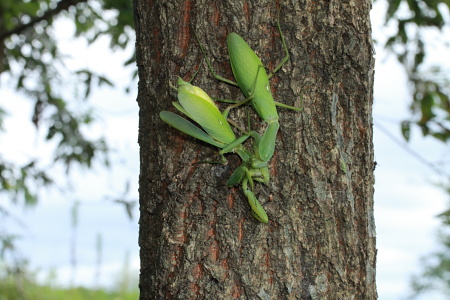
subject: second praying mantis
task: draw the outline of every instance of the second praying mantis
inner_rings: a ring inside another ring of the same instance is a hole
[[[250,101],[252,105],[258,114],[268,125],[261,139],[259,147],[259,157],[264,161],[269,161],[274,153],[276,138],[279,127],[279,118],[276,107],[278,106],[298,111],[302,111],[303,107],[299,107],[291,106],[275,101],[271,92],[269,80],[289,59],[289,54],[280,25],[277,19],[277,25],[280,35],[285,55],[281,62],[275,68],[271,73],[267,74],[266,69],[260,59],[247,43],[236,33],[230,33],[227,38],[227,44],[230,57],[230,62],[236,82],[227,79],[215,73],[207,57],[203,47],[199,42],[200,47],[207,63],[209,70],[216,79],[232,85],[240,87],[246,99],[230,106],[223,112],[226,117],[231,108],[234,108]]]
[[[253,131],[246,133],[237,140],[227,120],[220,112],[213,101],[202,89],[180,79],[178,81],[178,102],[173,103],[176,108],[201,126],[203,130],[180,116],[171,112],[165,111],[160,112],[161,119],[173,127],[191,136],[220,148],[219,154],[223,154],[231,151],[237,153],[244,162],[236,170],[227,181],[227,185],[230,186],[241,183],[244,193],[247,198],[253,214],[256,219],[264,223],[268,223],[268,217],[261,205],[256,198],[253,191],[254,187],[253,180],[265,183],[269,182],[269,173],[266,162],[261,161],[257,151],[260,140],[259,134]],[[253,145],[254,153],[249,152],[242,144],[249,136],[253,137],[255,141]],[[247,188],[249,182],[251,190]]]

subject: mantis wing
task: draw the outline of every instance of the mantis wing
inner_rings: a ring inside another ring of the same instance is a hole
[[[228,49],[230,57],[230,60],[234,76],[239,86],[242,90],[245,96],[248,97],[252,93],[255,81],[257,75],[259,75],[257,82],[257,84],[262,85],[264,89],[268,82],[267,75],[263,79],[265,71],[262,62],[248,44],[236,33],[233,32],[228,35],[227,40]],[[264,69],[258,72],[260,67]]]
[[[182,85],[179,88],[178,98],[181,105],[187,112],[189,117],[190,117],[196,122],[212,137],[216,140],[225,144],[228,144],[232,142],[236,139],[234,134],[227,120],[220,112],[213,102],[212,103],[197,95],[187,91],[182,90]]]
[[[174,106],[176,108],[181,112],[187,116],[191,119],[193,119],[189,114],[181,105],[179,102],[172,102],[172,103]]]
[[[239,86],[246,97],[253,96],[252,104],[257,112],[265,122],[274,120],[278,120],[278,115],[272,94],[270,88],[269,80],[265,69],[260,59],[246,42],[236,33],[230,33],[227,38],[227,42],[233,74]]]
[[[166,111],[161,111],[160,114],[161,119],[173,127],[193,137],[215,146],[221,148],[225,145],[222,143],[218,142],[199,128],[190,122],[176,114]]]

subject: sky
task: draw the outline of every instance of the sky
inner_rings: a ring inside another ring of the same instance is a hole
[[[3,206],[5,202],[13,217],[10,221],[0,220],[0,228],[5,228],[9,232],[16,232],[22,236],[18,244],[21,253],[30,260],[30,267],[40,269],[39,278],[45,281],[51,267],[58,275],[58,282],[62,284],[74,283],[90,286],[95,283],[111,287],[128,260],[132,269],[137,273],[139,269],[138,226],[138,207],[134,207],[134,220],[129,220],[123,207],[103,197],[123,195],[126,181],[130,181],[130,189],[125,198],[138,201],[139,151],[137,142],[138,126],[138,109],[136,101],[136,88],[128,94],[106,88],[95,89],[90,98],[101,120],[90,132],[93,136],[105,134],[114,149],[112,156],[112,167],[107,170],[97,167],[90,171],[74,168],[69,191],[50,190],[42,192],[40,202],[36,207],[24,209],[20,206],[9,205],[9,200],[0,197]],[[449,203],[448,198],[435,184],[441,178],[432,170],[405,151],[405,147],[412,149],[431,163],[441,161],[448,157],[448,147],[430,138],[424,138],[414,129],[411,142],[406,144],[401,136],[399,122],[409,116],[406,78],[394,58],[389,56],[378,45],[376,54],[375,93],[373,106],[375,158],[377,162],[375,190],[375,217],[377,233],[377,283],[379,299],[386,300],[402,299],[408,295],[410,275],[420,273],[420,258],[437,249],[436,231],[440,223],[435,216],[444,210]],[[2,155],[20,161],[48,155],[49,147],[39,140],[43,132],[36,131],[29,121],[32,111],[30,101],[5,88],[2,81],[0,101],[9,101],[7,106],[10,116],[5,122],[6,131],[10,133],[2,138]],[[108,54],[108,40],[101,40],[90,47],[70,37],[70,30],[65,30],[60,33],[61,50],[73,54],[68,66],[89,66],[111,77],[121,87],[128,86],[131,70],[123,70],[121,65],[128,57],[133,49],[125,53]],[[376,37],[381,24],[382,6],[377,1],[372,12],[373,28]],[[75,201],[79,201],[78,226],[74,229],[71,224],[71,210]],[[102,241],[101,262],[99,270],[97,262],[96,240],[100,234]],[[75,245],[75,253],[77,261],[75,274],[71,262],[71,245]],[[449,50],[443,50],[434,57],[450,57]],[[393,139],[384,133],[383,129],[387,130],[404,146],[399,146]],[[55,170],[55,174],[64,174],[62,170]]]

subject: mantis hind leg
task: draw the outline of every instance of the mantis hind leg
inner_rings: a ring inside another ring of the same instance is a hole
[[[227,117],[230,110],[234,108],[238,107],[244,104],[245,104],[253,99],[254,97],[255,96],[251,95],[250,96],[243,100],[235,103],[231,105],[230,105],[225,109],[223,113],[222,113],[225,118]]]
[[[236,86],[238,86],[238,84],[237,83],[233,81],[223,77],[215,73],[211,65],[211,64],[206,55],[206,53],[197,35],[198,34],[195,34],[196,38],[205,59],[209,69],[214,78],[220,81]]]
[[[281,28],[279,20],[279,14],[280,12],[278,11],[277,21],[277,25],[280,35],[284,51],[285,51],[285,55],[281,62],[278,64],[270,74],[268,74],[268,79],[270,79],[284,64],[288,61],[290,57],[286,43]],[[302,111],[303,109],[303,99],[301,95],[300,97],[300,107],[297,107],[284,104],[280,102],[275,101],[275,105],[281,107],[289,109],[298,111]]]
[[[283,107],[284,108],[293,110],[298,111],[302,111],[303,109],[303,99],[301,94],[300,96],[300,107],[293,106],[287,105],[283,103],[275,101],[275,105],[279,107]]]
[[[288,61],[290,57],[287,46],[285,41],[284,36],[281,29],[279,19],[279,15],[280,11],[278,11],[277,22],[278,31],[279,31],[283,47],[284,51],[285,51],[285,55],[282,60],[273,70],[269,75],[268,73],[268,79],[270,79],[284,64]]]

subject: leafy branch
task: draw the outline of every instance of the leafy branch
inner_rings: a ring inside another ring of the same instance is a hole
[[[32,27],[38,23],[42,21],[48,21],[63,11],[67,11],[70,7],[79,4],[77,3],[87,2],[87,0],[62,0],[56,4],[56,7],[48,10],[40,16],[33,17],[29,22],[22,24],[17,26],[12,29],[4,31],[0,33],[0,39],[2,42],[7,38],[15,34],[20,34],[24,31]]]
[[[386,15],[386,23],[396,23],[396,32],[389,37],[386,43],[386,48],[396,55],[397,59],[403,66],[407,75],[411,90],[412,100],[410,107],[413,117],[409,120],[402,122],[401,131],[406,140],[410,140],[411,125],[418,125],[424,136],[429,135],[443,142],[450,140],[450,82],[447,76],[449,72],[444,70],[439,66],[428,66],[426,59],[429,55],[429,49],[426,49],[427,42],[426,37],[429,30],[436,30],[442,33],[449,25],[444,21],[449,19],[448,10],[450,6],[450,0],[393,0],[388,2],[388,7]]]

